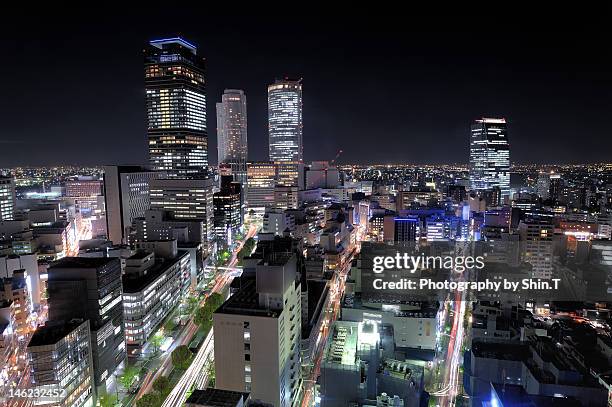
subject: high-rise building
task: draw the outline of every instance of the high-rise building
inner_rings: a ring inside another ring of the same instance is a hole
[[[241,184],[238,182],[233,182],[231,175],[221,176],[221,188],[219,192],[215,193],[213,197],[214,209],[214,222],[215,234],[219,239],[227,240],[231,237],[233,233],[240,229],[243,223],[242,198]]]
[[[552,216],[549,220],[544,217],[528,217],[519,223],[519,227],[520,241],[525,262],[531,264],[532,268],[531,274],[532,278],[549,279],[553,277],[554,226],[552,222]]]
[[[303,161],[303,146],[302,133],[303,129],[302,114],[302,87],[301,80],[293,80],[286,79],[274,81],[275,83],[268,86],[268,114],[269,152],[270,160],[278,164],[278,177],[280,185],[289,186],[299,186],[300,165]]]
[[[300,405],[302,391],[302,382],[300,356],[301,320],[301,289],[297,277],[297,260],[295,255],[291,253],[275,252],[256,266],[256,279],[245,279],[240,290],[226,301],[213,315],[215,342],[214,352],[216,379],[215,388],[226,390],[250,392],[252,398],[268,403],[276,407],[288,407]]]
[[[538,196],[544,200],[548,199],[550,195],[550,184],[551,186],[550,174],[542,172],[538,174],[537,183],[536,187],[537,189]]]
[[[247,119],[246,96],[242,90],[226,89],[223,94],[221,102],[216,104],[217,122],[218,154],[218,164],[229,164],[234,175],[234,179],[244,185],[246,185],[246,170],[248,152],[247,135]]]
[[[506,123],[506,119],[490,118],[483,118],[475,121],[471,126],[470,145],[470,159],[469,166],[470,188],[476,191],[489,189],[498,186],[501,190],[502,197],[510,197],[510,155]]]
[[[70,321],[50,322],[36,330],[27,347],[30,370],[30,382],[34,389],[49,394],[49,396],[40,397],[35,404],[62,407],[89,407],[94,405],[95,391],[93,376],[92,349],[92,341],[90,337],[89,320],[75,319]],[[57,397],[52,396],[57,393]]]
[[[139,166],[104,166],[104,193],[106,205],[106,215],[108,238],[115,244],[126,243],[130,228],[135,218],[143,217],[150,206],[149,185],[151,180],[165,177],[165,173],[149,171]]]
[[[0,221],[7,220],[14,220],[14,216],[16,201],[15,191],[15,187],[14,182],[12,178],[4,177],[0,177]]]
[[[166,170],[171,177],[205,172],[208,162],[207,149],[206,103],[204,69],[204,59],[198,56],[196,46],[181,38],[171,38],[150,41],[145,50],[145,72],[146,104],[148,123],[149,155],[152,170]]]
[[[276,174],[276,164],[269,162],[254,162],[247,165],[247,204],[249,208],[262,208],[274,206],[275,198]]]
[[[204,221],[205,230],[202,232],[206,239],[206,244],[212,243],[214,235],[214,214],[213,195],[214,183],[211,178],[201,178],[199,179],[160,179],[152,180],[150,184],[150,202],[152,210],[160,210],[169,212],[174,219],[179,220],[200,219]],[[208,247],[204,249],[208,254]]]
[[[123,315],[121,272],[121,264],[118,258],[101,258],[65,257],[49,267],[47,284],[49,317],[49,321],[69,321],[75,318],[88,319],[91,331],[91,338],[94,373],[94,380],[96,387],[105,385],[106,380],[111,377],[113,373],[126,357]]]

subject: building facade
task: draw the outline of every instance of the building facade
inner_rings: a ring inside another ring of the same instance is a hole
[[[501,190],[502,197],[510,197],[510,149],[507,136],[507,128],[505,119],[492,118],[483,118],[475,121],[471,126],[470,143],[470,157],[469,168],[470,188],[475,191],[486,190],[498,186]]]
[[[268,120],[269,142],[269,153],[270,161],[278,163],[277,177],[280,185],[289,186],[299,186],[301,165],[303,161],[303,145],[302,134],[303,130],[302,111],[302,85],[301,80],[293,80],[285,79],[275,81],[275,83],[268,86]]]
[[[148,124],[149,156],[152,170],[166,170],[170,176],[180,176],[204,172],[208,164],[207,147],[206,98],[205,90],[204,59],[197,55],[197,47],[180,37],[150,41],[145,50],[145,73],[146,105]]]
[[[126,357],[125,340],[123,321],[122,286],[121,281],[121,266],[119,258],[98,258],[66,257],[53,264],[48,270],[47,289],[48,293],[49,321],[69,321],[75,318],[88,319],[90,324],[94,375],[94,380],[96,387],[103,386]]]
[[[14,220],[14,216],[16,201],[14,180],[12,178],[4,177],[0,177],[0,221],[10,220]]]
[[[229,164],[236,181],[240,182],[242,185],[246,185],[246,170],[248,152],[247,133],[247,117],[246,96],[242,90],[226,89],[222,97],[222,101],[216,104],[217,122],[218,154],[218,164]]]
[[[139,166],[104,166],[104,190],[108,238],[115,244],[125,244],[130,228],[134,219],[143,216],[150,206],[149,188],[151,180],[164,177],[166,173],[149,171]]]
[[[30,372],[30,383],[34,389],[51,393],[55,392],[60,395],[56,397],[45,397],[36,404],[63,407],[90,407],[95,405],[95,393],[89,320],[75,320],[70,322],[49,323],[37,329],[27,347],[27,356],[29,360]]]

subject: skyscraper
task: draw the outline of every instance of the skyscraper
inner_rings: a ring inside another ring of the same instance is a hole
[[[268,116],[269,138],[269,149],[270,161],[278,163],[279,184],[286,186],[299,186],[299,172],[300,166],[303,162],[303,147],[302,132],[303,128],[302,115],[302,87],[301,80],[285,80],[276,80],[274,84],[268,86]]]
[[[498,186],[501,190],[502,199],[510,196],[510,172],[509,145],[507,137],[506,119],[488,118],[483,118],[475,121],[471,126],[469,175],[470,179],[470,188],[476,191],[489,189]]]
[[[247,142],[247,120],[246,97],[242,90],[226,89],[222,97],[222,101],[216,104],[217,122],[218,152],[218,164],[229,164],[235,180],[241,183],[243,186],[246,185],[246,167],[248,151]]]
[[[12,178],[4,177],[0,177],[0,221],[5,220],[13,220],[16,201],[15,192],[15,187],[14,182]]]
[[[181,176],[203,172],[208,165],[207,152],[206,102],[204,71],[204,59],[198,56],[196,46],[179,37],[150,41],[145,51],[145,72],[146,104],[148,123],[149,155],[152,170],[167,170],[170,176]]]

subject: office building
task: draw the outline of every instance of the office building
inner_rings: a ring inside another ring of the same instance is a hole
[[[270,160],[274,162],[288,162],[299,163],[303,162],[303,151],[302,132],[303,128],[302,117],[302,87],[301,80],[286,80],[276,80],[275,83],[268,86],[268,114],[269,136],[269,148]]]
[[[27,348],[30,370],[30,383],[33,389],[40,391],[51,392],[55,391],[60,396],[56,398],[40,397],[39,404],[62,407],[93,407],[96,395],[93,376],[93,367],[89,321],[80,319],[63,322],[49,322],[45,325],[38,328],[31,338]]]
[[[213,241],[214,235],[214,212],[213,197],[214,183],[211,178],[199,178],[197,179],[162,179],[152,180],[150,186],[150,198],[152,210],[160,210],[169,212],[175,220],[192,220],[196,219],[204,221],[204,231],[205,241],[208,245]]]
[[[393,242],[400,244],[407,244],[416,241],[418,236],[418,226],[419,222],[418,218],[412,217],[397,217],[393,219]],[[387,235],[387,230],[385,230],[383,235]]]
[[[275,197],[276,175],[276,164],[269,162],[254,162],[247,165],[247,194],[246,199],[248,208],[257,208],[261,209],[274,206]]]
[[[551,279],[553,275],[554,226],[550,219],[534,217],[530,217],[520,222],[519,226],[519,230],[521,249],[523,256],[523,260],[532,265],[532,278]]]
[[[251,392],[251,398],[280,407],[298,406],[302,398],[302,384],[300,354],[301,322],[301,291],[297,276],[297,259],[294,254],[277,252],[259,262],[256,267],[256,275],[254,279],[245,279],[240,290],[227,300],[213,315],[215,338],[214,354],[216,379],[215,387],[224,390]]]
[[[153,252],[141,250],[126,260],[125,272],[122,278],[123,284],[123,306],[126,342],[129,350],[142,346],[169,314],[178,305],[183,294],[190,284],[190,267],[189,254],[185,251],[179,251],[175,250],[175,255],[164,258],[156,256]]]
[[[139,166],[104,166],[104,190],[108,239],[115,244],[126,244],[133,219],[144,216],[146,210],[150,209],[150,201],[149,190],[151,180],[165,177],[165,173],[149,171]]]
[[[269,209],[266,209],[263,219],[263,226],[262,231],[265,233],[272,233],[278,236],[282,236],[286,233],[292,233],[295,229],[295,220],[294,216],[284,209],[276,208]]]
[[[70,180],[66,181],[65,186],[65,196],[75,198],[89,198],[98,196],[102,194],[102,181],[98,179],[91,177],[80,177],[75,180]]]
[[[14,220],[16,201],[14,179],[5,177],[0,177],[0,221],[10,220]]]
[[[49,315],[49,321],[69,321],[75,318],[88,319],[90,324],[94,375],[94,380],[96,387],[103,386],[126,357],[123,314],[121,274],[121,266],[119,258],[100,258],[66,257],[49,267],[47,284]]]
[[[510,153],[507,133],[506,120],[494,118],[483,118],[475,121],[471,126],[470,143],[470,155],[469,170],[470,186],[471,190],[476,191],[486,190],[495,187],[499,187],[503,198],[509,198],[510,194]]]
[[[181,38],[170,38],[150,41],[145,50],[145,83],[150,165],[155,170],[165,170],[171,176],[181,176],[205,172],[208,163],[207,150],[206,96],[205,89],[204,59],[198,55],[196,46]]]
[[[337,168],[329,165],[329,163],[325,161],[314,161],[305,173],[306,178],[305,187],[306,189],[327,188],[337,188],[340,184],[340,176]]]
[[[227,241],[229,245],[232,235],[241,228],[243,223],[242,198],[242,190],[240,182],[232,182],[232,175],[226,175],[221,177],[221,188],[219,192],[215,193],[213,197],[214,211],[214,227],[216,238]]]
[[[536,189],[539,197],[546,201],[550,196],[550,189],[551,183],[550,174],[542,172],[539,172],[537,180]]]
[[[269,154],[270,160],[278,164],[277,180],[280,185],[287,186],[300,186],[300,167],[303,172],[303,151],[302,133],[303,129],[302,114],[302,87],[301,80],[293,80],[285,79],[275,81],[275,83],[268,86],[268,120],[269,142]]]
[[[246,185],[247,159],[248,154],[247,133],[247,117],[246,96],[242,90],[226,89],[223,94],[221,102],[216,104],[217,122],[218,156],[218,164],[229,164],[235,180],[241,183],[241,185]]]

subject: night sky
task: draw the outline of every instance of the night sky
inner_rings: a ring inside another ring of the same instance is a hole
[[[268,152],[266,86],[279,76],[303,77],[304,92],[304,151],[306,160],[331,160],[339,149],[345,150],[339,163],[446,163],[467,162],[469,124],[480,116],[500,116],[508,119],[512,162],[523,163],[612,162],[612,45],[608,20],[595,18],[548,26],[536,17],[523,25],[512,19],[493,19],[483,16],[453,18],[401,19],[258,17],[209,16],[189,11],[181,14],[165,9],[157,15],[134,14],[118,18],[94,12],[80,17],[5,15],[1,29],[0,90],[0,167],[19,165],[143,163],[147,162],[142,50],[146,40],[179,34],[197,45],[199,54],[206,57],[210,162],[216,162],[215,105],[225,88],[244,89],[247,95],[249,152],[251,160],[266,160]]]

